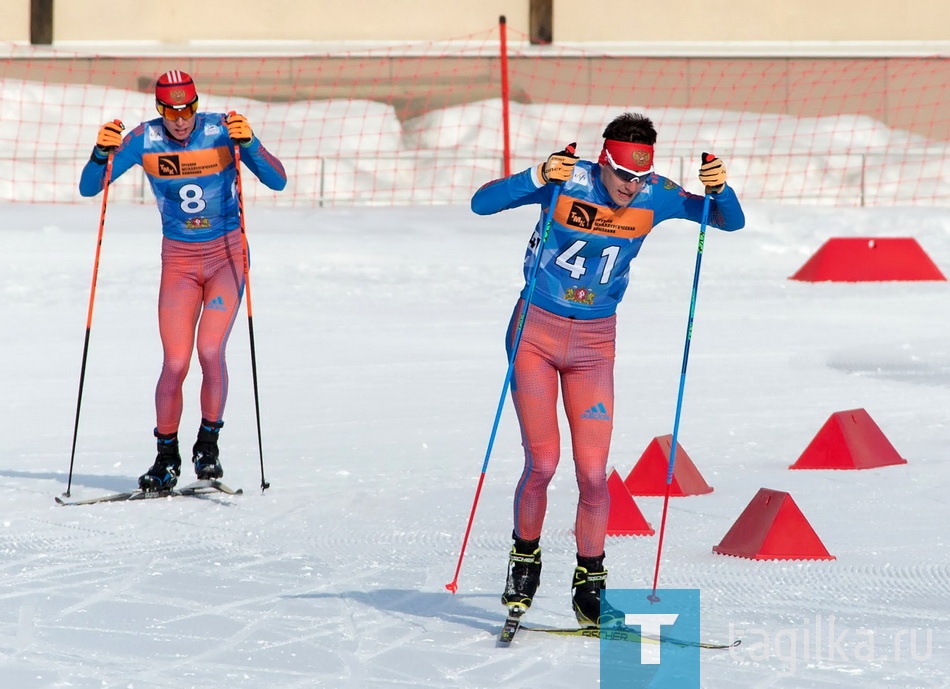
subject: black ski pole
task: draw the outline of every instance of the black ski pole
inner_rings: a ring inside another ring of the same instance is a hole
[[[103,183],[103,194],[101,206],[95,255],[88,307],[77,399],[67,486],[64,496],[70,497],[71,485],[77,441],[81,406],[91,329],[98,273],[106,212],[114,158],[114,152],[110,151],[108,155]],[[116,119],[115,123],[121,126],[121,122]]]
[[[261,424],[255,341],[253,325],[253,312],[249,271],[249,255],[244,212],[242,178],[241,179],[240,145],[236,143],[233,147],[236,171],[236,184],[238,199],[239,216],[244,256],[244,272],[251,360],[252,378],[257,429],[261,477],[261,488],[262,493],[271,485],[265,480]]]

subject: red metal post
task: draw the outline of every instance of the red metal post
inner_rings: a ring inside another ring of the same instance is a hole
[[[502,106],[503,150],[503,176],[509,176],[511,172],[510,129],[509,102],[510,94],[508,76],[507,41],[506,17],[503,15],[499,17],[500,33],[501,94]]]

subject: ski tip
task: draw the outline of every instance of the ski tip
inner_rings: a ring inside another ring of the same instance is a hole
[[[219,480],[215,479],[213,480],[207,480],[203,482],[200,481],[185,488],[208,488],[216,490],[229,495],[243,495],[243,488],[233,489]]]

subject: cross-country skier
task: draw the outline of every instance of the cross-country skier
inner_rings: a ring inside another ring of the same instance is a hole
[[[528,291],[529,274],[539,260],[535,286],[515,360],[511,392],[520,425],[525,456],[524,469],[515,489],[513,543],[503,601],[513,615],[522,613],[530,606],[539,584],[541,568],[540,540],[546,507],[546,490],[558,464],[560,448],[557,408],[559,381],[570,430],[579,496],[575,526],[577,561],[572,588],[573,608],[581,626],[600,625],[600,591],[606,586],[605,545],[609,503],[606,469],[614,416],[614,370],[617,307],[628,285],[630,264],[653,227],[673,217],[701,222],[704,197],[688,193],[680,185],[654,172],[653,161],[657,133],[650,118],[626,112],[610,122],[603,133],[605,141],[597,163],[577,158],[572,146],[549,156],[545,163],[482,186],[470,202],[474,213],[485,215],[530,204],[541,205],[541,216],[528,245],[524,268],[527,283],[514,309],[506,339],[509,355]],[[726,183],[726,171],[721,159],[706,154],[698,176],[711,196],[709,225],[731,232],[744,227],[745,219],[735,192]],[[556,185],[562,185],[549,235],[541,248],[543,227]]]
[[[243,295],[245,258],[240,223],[233,144],[240,144],[240,159],[267,187],[280,191],[286,184],[286,174],[280,161],[263,147],[243,115],[198,112],[198,94],[193,79],[182,71],[172,70],[159,76],[155,89],[156,107],[161,117],[141,123],[123,139],[123,125],[117,120],[102,125],[92,154],[82,171],[79,187],[81,195],[91,197],[102,191],[109,152],[115,152],[111,182],[137,164],[143,168],[157,200],[163,231],[161,280],[158,301],[159,329],[163,347],[163,365],[155,394],[157,423],[154,433],[159,451],[152,467],[139,478],[139,486],[148,492],[174,487],[181,470],[178,433],[183,407],[183,385],[196,343],[202,374],[200,403],[202,417],[191,457],[198,479],[215,479],[223,476],[217,441],[222,424],[228,384],[225,349]]]

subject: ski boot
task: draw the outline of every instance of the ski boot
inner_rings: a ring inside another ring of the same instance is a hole
[[[591,558],[578,555],[572,586],[573,609],[579,625],[583,627],[592,627],[611,626],[623,621],[624,617],[622,613],[608,606],[602,611],[601,598],[601,591],[606,588],[607,572],[603,565],[604,555]]]
[[[510,615],[521,615],[529,608],[540,582],[540,574],[542,566],[539,539],[528,541],[523,540],[513,533],[514,542],[509,557],[509,570],[505,590],[501,599],[503,604],[507,606]]]
[[[158,453],[153,465],[146,473],[139,477],[139,487],[146,492],[168,490],[174,487],[180,474],[181,461],[177,433],[165,434],[160,434],[156,427],[154,434],[157,440]]]
[[[197,440],[193,448],[193,462],[197,478],[201,480],[219,479],[223,477],[223,469],[219,460],[219,452],[217,443],[219,430],[223,427],[223,422],[212,422],[203,418],[197,436]]]

